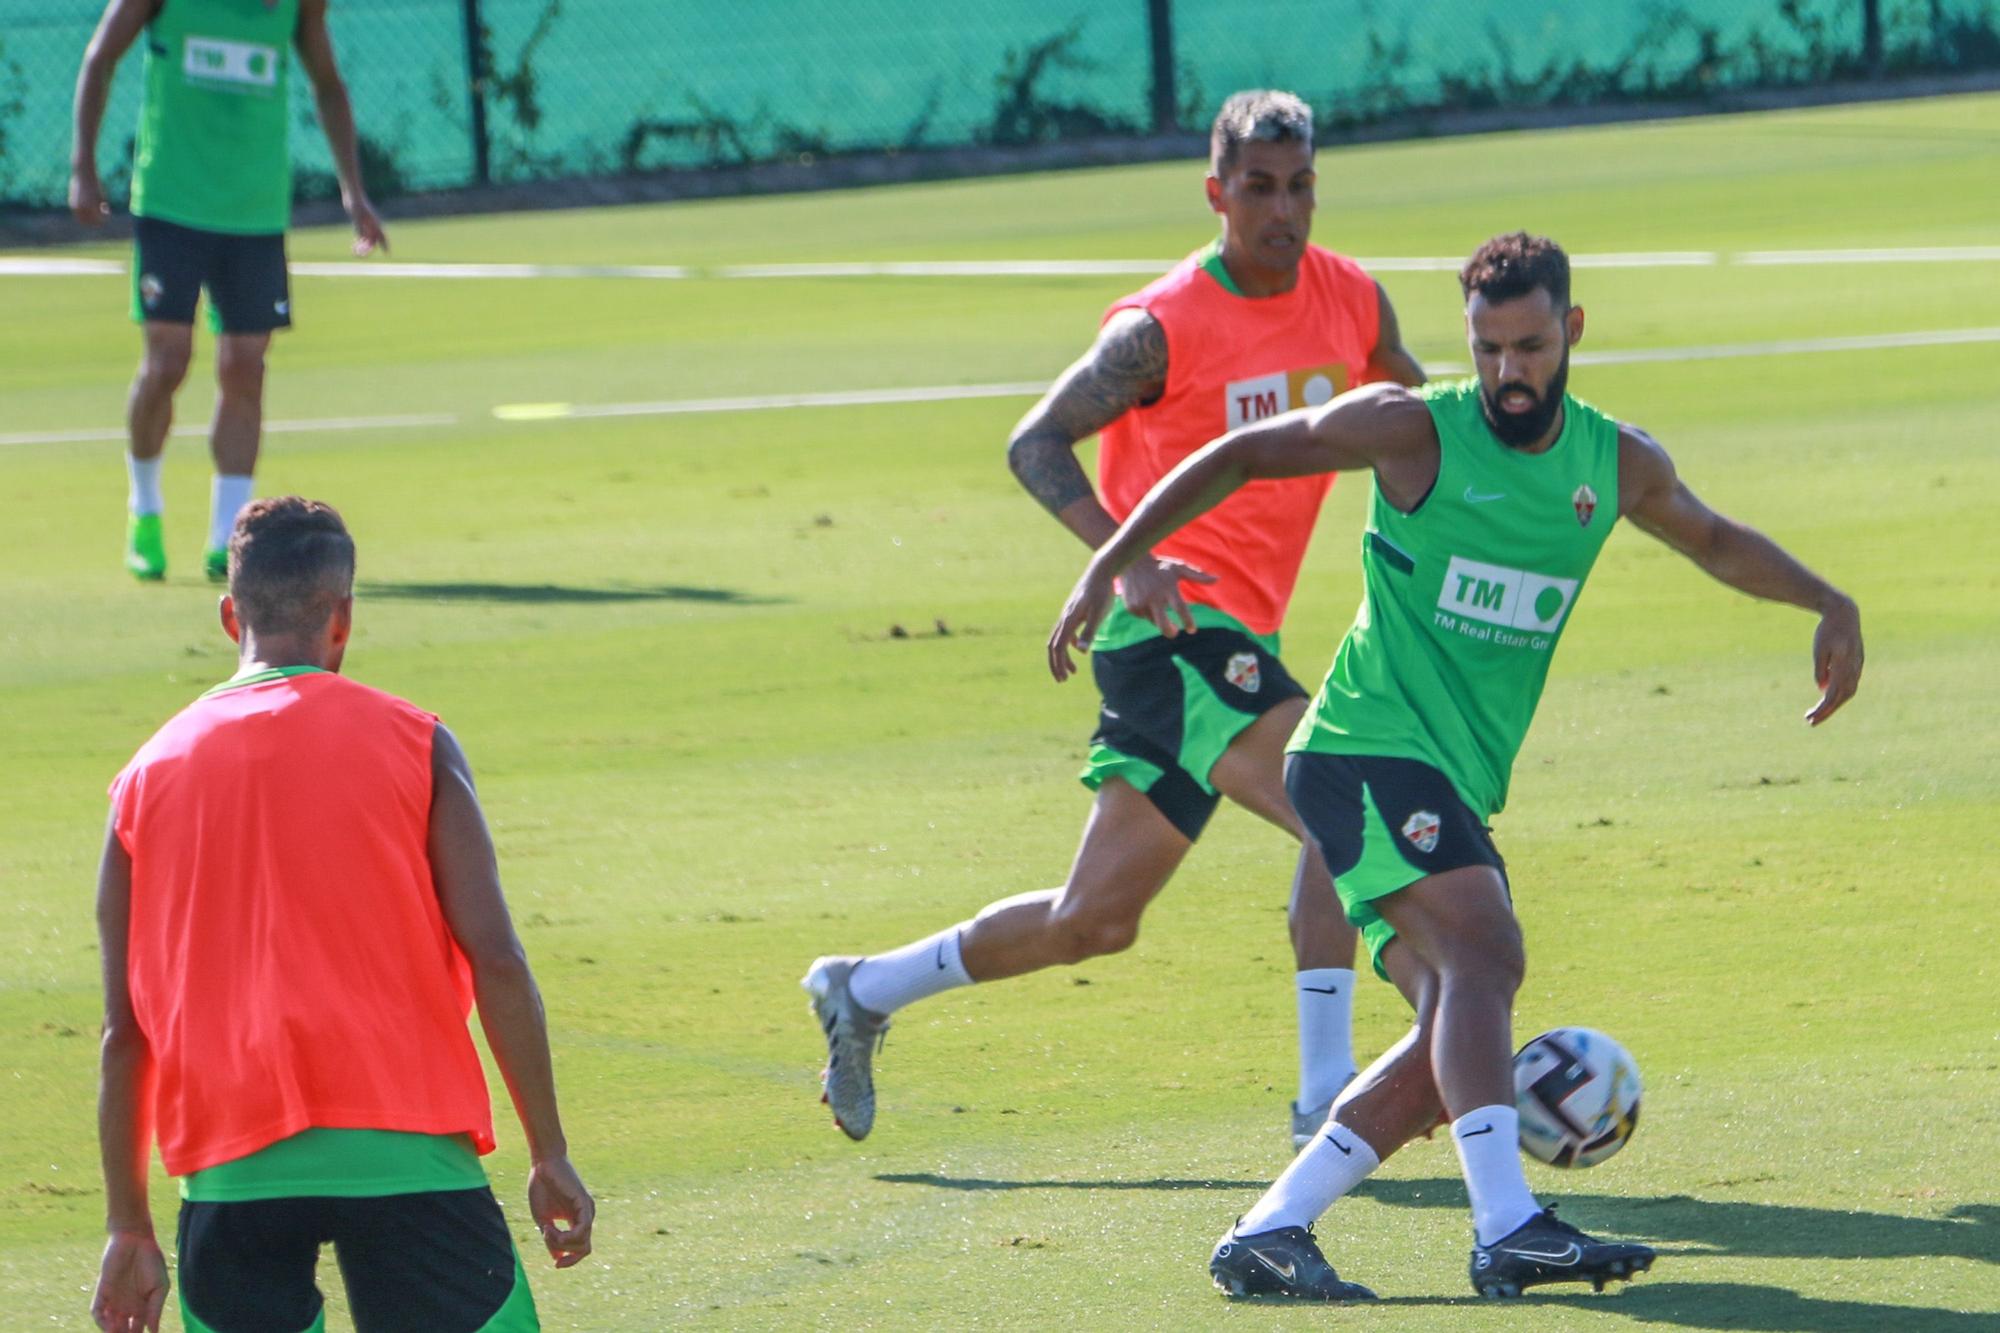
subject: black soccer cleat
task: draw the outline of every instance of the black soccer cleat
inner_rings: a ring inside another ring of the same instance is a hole
[[[1309,1228],[1291,1226],[1240,1237],[1233,1227],[1219,1240],[1208,1265],[1213,1284],[1226,1295],[1235,1298],[1265,1296],[1327,1302],[1370,1301],[1377,1298],[1368,1288],[1341,1279],[1320,1251]]]
[[[1556,1218],[1553,1203],[1504,1238],[1485,1246],[1475,1245],[1470,1255],[1470,1279],[1481,1297],[1514,1298],[1530,1287],[1559,1282],[1588,1282],[1600,1292],[1608,1281],[1627,1280],[1650,1268],[1656,1253],[1647,1246],[1632,1243],[1601,1241]]]

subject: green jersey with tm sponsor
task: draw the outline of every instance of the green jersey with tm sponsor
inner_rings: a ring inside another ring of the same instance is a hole
[[[284,232],[289,222],[292,184],[289,151],[289,52],[298,22],[299,0],[167,0],[145,30],[144,87],[134,164],[131,205],[133,214],[210,231],[252,235]]]
[[[1515,450],[1494,437],[1483,417],[1477,379],[1430,386],[1421,391],[1440,438],[1439,473],[1430,493],[1410,514],[1394,508],[1375,485],[1363,545],[1364,600],[1312,708],[1292,740],[1292,750],[1414,758],[1441,770],[1481,820],[1504,807],[1512,766],[1541,695],[1554,649],[1617,515],[1618,431],[1617,422],[1572,396],[1564,399],[1564,426],[1554,445],[1539,454]]]

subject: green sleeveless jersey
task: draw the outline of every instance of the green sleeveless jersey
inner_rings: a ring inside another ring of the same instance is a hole
[[[133,214],[211,231],[241,234],[270,234],[284,231],[289,223],[291,190],[288,123],[290,50],[298,22],[298,0],[166,0],[145,33],[144,87],[134,164],[131,206]]]
[[[1413,513],[1399,512],[1373,487],[1369,525],[1363,536],[1364,600],[1312,708],[1290,743],[1293,750],[1417,759],[1442,771],[1482,821],[1504,806],[1513,762],[1534,714],[1557,642],[1617,514],[1619,430],[1615,421],[1574,397],[1565,397],[1563,431],[1550,449],[1535,455],[1504,446],[1486,427],[1476,379],[1423,389],[1441,443],[1438,480]]]

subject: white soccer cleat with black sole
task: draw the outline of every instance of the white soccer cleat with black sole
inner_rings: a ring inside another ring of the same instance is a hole
[[[827,1042],[827,1062],[822,1072],[823,1102],[830,1107],[838,1127],[852,1140],[862,1140],[871,1132],[876,1108],[871,1062],[889,1027],[889,1019],[866,1011],[853,999],[848,982],[861,958],[830,956],[816,959],[800,983],[811,995],[811,1009]]]

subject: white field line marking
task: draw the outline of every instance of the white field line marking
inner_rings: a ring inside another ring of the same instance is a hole
[[[1753,251],[1734,256],[1734,262],[1749,266],[1841,264],[1972,262],[2000,262],[2000,245],[1887,249],[1862,249],[1807,251]]]
[[[783,409],[895,404],[1038,396],[1047,384],[1035,382],[932,386],[589,405],[550,403],[496,405],[491,414],[502,421],[533,421],[740,412]],[[1702,346],[1577,353],[1573,359],[1578,365],[1619,365],[1988,343],[2000,342],[2000,327],[1990,327]],[[274,433],[306,433],[376,429],[436,427],[462,424],[458,415],[447,413],[268,421],[264,429]],[[0,446],[124,440],[123,430],[99,429],[0,434]],[[1440,375],[1464,373],[1464,366],[1435,362],[1429,369]],[[176,436],[205,435],[204,426],[176,428]]]
[[[716,413],[784,409],[916,403],[1007,397],[1039,396],[1049,387],[1044,381],[977,385],[959,385],[820,392],[613,404],[571,406],[559,415],[571,418],[595,418]],[[514,419],[549,419],[560,404],[532,405],[537,414]],[[495,408],[496,416],[510,409]]]
[[[708,268],[678,265],[568,265],[370,261],[304,261],[292,264],[293,273],[309,277],[454,280],[605,279],[668,280],[713,279],[803,279],[853,277],[984,277],[1152,275],[1166,271],[1179,261],[1171,259],[1104,260],[981,260],[742,264]],[[2000,263],[2000,245],[1918,248],[1757,251],[1732,254],[1712,251],[1616,252],[1572,255],[1572,266],[1582,269],[1647,269],[1688,267],[1919,263]],[[124,276],[128,271],[125,261],[0,255],[0,277]],[[1356,262],[1376,272],[1456,272],[1464,261],[1459,257],[1366,257]]]
[[[1577,353],[1571,358],[1578,365],[1608,365],[1726,359],[1797,354],[1889,349],[2000,342],[2000,327],[1989,327],[1888,334],[1819,338],[1689,347]]]
[[[360,430],[451,426],[459,424],[460,417],[449,413],[414,413],[398,415],[265,421],[263,429],[269,433],[315,433]],[[127,432],[122,428],[0,434],[0,446],[121,441],[127,440]],[[171,433],[176,437],[206,437],[209,429],[206,424],[178,426]]]

